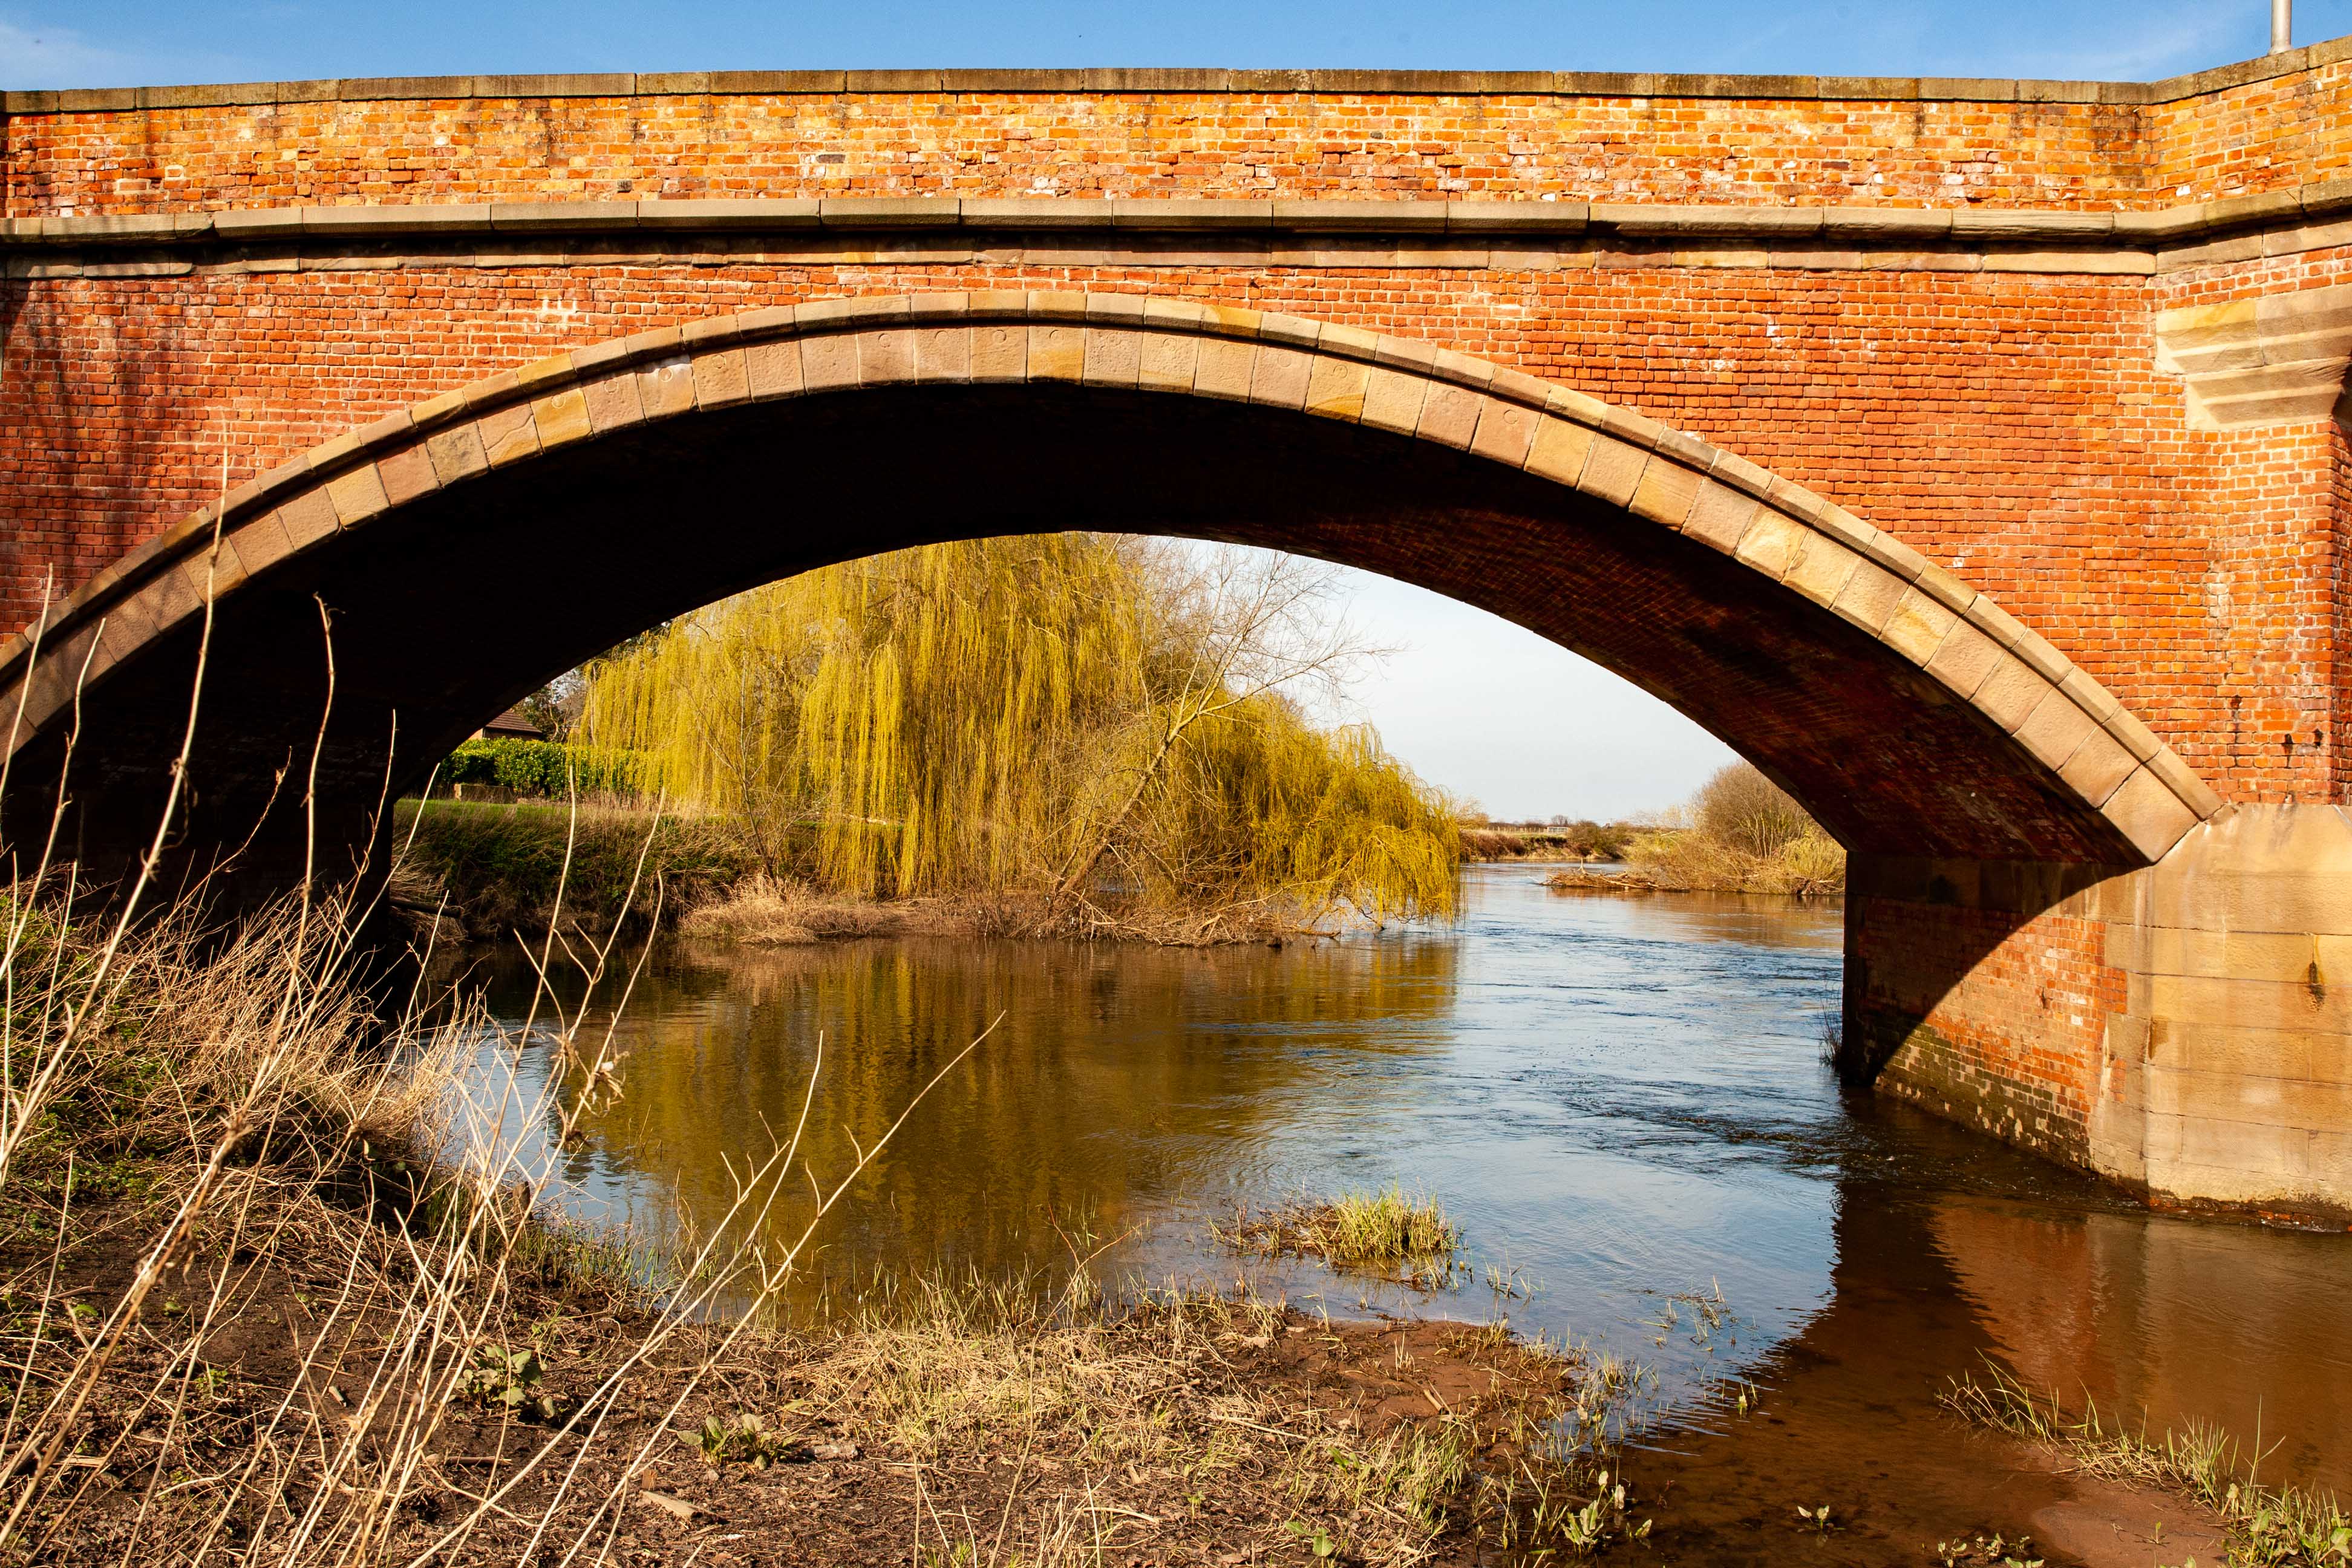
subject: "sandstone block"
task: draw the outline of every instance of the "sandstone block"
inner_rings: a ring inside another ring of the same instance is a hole
[[[2115,698],[2085,672],[2077,668],[2070,670],[2061,684],[2097,722],[2104,724],[2118,713],[2120,705]]]
[[[1470,449],[1475,455],[1516,469],[1523,468],[1528,457],[1537,426],[1546,416],[1524,405],[1490,396],[1485,399]]]
[[[1194,391],[1198,395],[1228,400],[1245,401],[1249,398],[1258,349],[1251,342],[1223,339],[1205,339],[1201,342]]]
[[[1948,606],[1923,593],[1915,585],[1905,588],[1881,633],[1882,639],[1913,663],[1925,668],[1930,664],[1939,646],[1958,623],[1958,616]]]
[[[1907,589],[1907,584],[1875,563],[1857,557],[1854,569],[1831,606],[1837,614],[1875,636],[1881,634]]]
[[[1794,559],[1782,578],[1783,584],[1824,607],[1833,605],[1864,560],[1858,552],[1847,549],[1825,534],[1809,531],[1802,536]],[[1767,507],[1759,515],[1783,516]]]
[[[2049,682],[2021,659],[2005,652],[1992,661],[1972,694],[1974,705],[2005,731],[2013,734],[2031,716],[2037,706],[2055,690]]]
[[[499,468],[535,455],[541,449],[530,407],[527,403],[488,411],[478,416],[475,422],[490,468]]]
[[[1929,673],[1963,699],[1974,698],[1990,676],[2003,665],[2016,666],[1997,642],[1963,619],[1951,626],[1927,665]]]
[[[1029,328],[1028,376],[1031,381],[1065,381],[1076,384],[1083,379],[1085,364],[1085,330],[1083,326],[1053,321],[1034,321]]]
[[[341,525],[349,526],[366,521],[386,510],[390,505],[384,488],[373,464],[367,464],[346,472],[327,484],[327,492]]]
[[[914,331],[916,380],[925,383],[961,384],[971,380],[972,338],[971,329],[961,325],[926,327]]]
[[[1123,388],[1136,387],[1139,378],[1143,334],[1135,331],[1090,326],[1084,329],[1084,363],[1082,378],[1087,384]]]
[[[289,553],[299,553],[335,535],[341,524],[332,501],[322,486],[289,499],[275,514],[289,543]]]
[[[1744,492],[1710,481],[1682,531],[1727,552],[1773,581],[1781,581],[1797,560],[1806,541],[1817,537],[1803,526]],[[1650,467],[1654,472],[1660,465],[1654,459]]]
[[[1587,494],[1617,506],[1629,507],[1650,457],[1646,449],[1606,436],[1596,435],[1577,487]]]
[[[1303,407],[1314,356],[1299,350],[1263,345],[1258,348],[1252,373],[1249,402],[1294,410]]]
[[[600,434],[638,422],[644,417],[639,396],[639,377],[631,372],[603,376],[583,384],[581,391],[593,430]]]
[[[533,422],[542,449],[589,438],[595,432],[583,391],[575,387],[568,387],[559,392],[534,401],[531,405]]]
[[[1363,415],[1370,367],[1361,362],[1319,353],[1313,359],[1303,407],[1307,414],[1353,423]]]
[[[439,484],[446,486],[488,470],[488,465],[478,428],[472,421],[441,430],[429,437],[425,447]]]
[[[1173,392],[1191,392],[1196,378],[1201,339],[1187,332],[1153,331],[1140,334],[1137,383],[1140,389]]]
[[[1535,431],[1525,471],[1569,486],[1578,486],[1596,438],[1592,430],[1586,426],[1547,415]]]
[[[1426,388],[1421,421],[1417,432],[1421,438],[1466,450],[1475,433],[1483,398],[1476,393],[1464,387],[1435,381]]]
[[[854,339],[858,366],[858,384],[865,386],[892,385],[916,380],[916,331],[913,328],[866,331],[856,334]]]
[[[1647,461],[1628,503],[1633,513],[1671,529],[1680,530],[1690,514],[1704,481],[1701,472],[1659,455]]]
[[[425,447],[419,443],[393,452],[379,459],[376,465],[389,505],[398,506],[438,488],[439,482]]]
[[[1004,383],[1027,380],[1029,336],[1026,325],[993,322],[972,328],[971,378],[974,383]]]
[[[855,334],[843,332],[801,339],[801,360],[804,389],[811,394],[851,388],[859,384],[859,344]]]
[[[2063,689],[2053,689],[2016,732],[2017,739],[2043,764],[2054,773],[2060,772],[2097,727]]]
[[[694,388],[691,360],[679,356],[647,365],[638,373],[638,398],[644,417],[648,420],[665,418],[690,412],[694,405]]]

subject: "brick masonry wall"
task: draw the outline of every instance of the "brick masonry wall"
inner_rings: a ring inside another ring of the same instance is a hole
[[[7,284],[0,399],[0,489],[12,525],[0,543],[0,622],[27,621],[49,572],[64,590],[211,498],[226,439],[234,483],[402,405],[551,353],[702,315],[845,294],[1009,287],[1139,291],[1250,306],[1424,338],[1577,387],[1693,431],[1843,503],[1989,592],[2099,679],[2229,798],[2327,799],[2334,790],[2336,658],[2334,449],[2318,431],[2213,434],[2187,429],[2179,382],[2153,371],[2147,279],[1675,266],[1668,257],[1602,256],[1599,266],[1504,269],[932,265],[606,266],[194,274],[173,279],[21,280]],[[2342,250],[2296,263],[2301,277],[2336,278],[2348,267]],[[2202,276],[2167,287],[2192,295]]]
[[[1906,96],[1851,100],[1302,92],[819,92],[322,101],[19,115],[6,121],[6,214],[136,213],[291,204],[817,195],[1370,197],[1454,195],[1502,199],[2140,208],[2261,192],[2335,177],[2352,165],[2352,62],[2338,62],[2167,104],[1953,101]]]
[[[2352,144],[2345,132],[2352,119],[2352,75],[2340,65],[2285,76],[2145,109],[2147,139],[2147,198],[2153,204],[2208,200],[2341,178],[2352,170]]]
[[[1875,103],[1294,94],[838,94],[283,104],[17,118],[9,123],[8,212],[55,215],[312,204],[811,195],[1128,196],[1342,198],[1454,195],[1503,199],[2019,205],[2104,207],[2137,205],[2149,180],[2138,108],[2084,104]]]
[[[2101,1066],[2109,1017],[2126,1007],[2127,976],[2106,961],[2106,927],[2069,904],[2032,916],[1958,903],[1857,893],[1849,904],[1846,1024],[1886,1066],[1877,1082],[1884,1090],[2038,1152],[2078,1164],[2092,1163],[2088,1140],[2092,1102],[2101,1091]]]

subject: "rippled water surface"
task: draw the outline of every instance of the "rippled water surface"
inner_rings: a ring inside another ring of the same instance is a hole
[[[1157,1279],[1232,1278],[1202,1223],[1245,1203],[1396,1182],[1442,1200],[1478,1259],[1535,1289],[1505,1304],[1513,1321],[1657,1363],[1667,1421],[1652,1438],[1667,1488],[1714,1489],[1731,1469],[1810,1486],[1824,1464],[1910,1509],[1998,1507],[1982,1458],[1933,1406],[1935,1390],[1990,1354],[2033,1384],[2162,1426],[2194,1416],[2276,1447],[2263,1472],[2352,1487],[2352,1239],[2151,1215],[2074,1175],[1898,1106],[1842,1095],[1818,1061],[1820,1022],[1837,1006],[1839,911],[1759,900],[1559,896],[1534,868],[1475,868],[1458,929],[1208,952],[965,940],[871,941],[775,951],[667,949],[640,982],[621,1025],[626,1089],[567,1162],[583,1210],[656,1226],[724,1204],[728,1163],[765,1150],[797,1117],[820,1039],[825,1055],[810,1121],[819,1170],[845,1168],[942,1063],[994,1021],[989,1039],[918,1109],[827,1226],[820,1275],[835,1293],[917,1265],[1054,1269],[1078,1247],[1110,1243],[1097,1271]],[[1344,1312],[1369,1307],[1485,1318],[1496,1300],[1483,1285],[1427,1296],[1295,1268],[1270,1282]],[[1754,1381],[1770,1421],[1736,1423],[1719,1402],[1727,1377]],[[1720,1291],[1736,1321],[1709,1334],[1671,1296]],[[495,974],[493,1005],[513,1014],[529,999],[520,974]],[[520,1088],[532,1091],[545,1064],[526,1055]]]

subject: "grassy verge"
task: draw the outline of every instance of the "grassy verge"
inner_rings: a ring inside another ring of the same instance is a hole
[[[1981,1379],[1963,1375],[1944,1393],[1941,1403],[1966,1420],[2055,1447],[2090,1473],[2169,1489],[2214,1510],[2231,1531],[2231,1564],[2352,1564],[2352,1523],[2334,1496],[2261,1484],[2256,1478],[2260,1457],[2246,1460],[2233,1439],[2200,1425],[2157,1437],[2103,1421],[2094,1406],[2070,1417],[2053,1396],[2042,1398],[1995,1368]]]

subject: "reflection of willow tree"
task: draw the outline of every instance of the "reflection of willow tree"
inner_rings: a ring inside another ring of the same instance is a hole
[[[1165,1165],[1208,1142],[1254,1135],[1305,1097],[1339,1092],[1330,1058],[1296,1050],[1298,1036],[1359,1051],[1411,1048],[1416,1024],[1450,1007],[1455,952],[1451,942],[1384,940],[1202,952],[997,942],[906,942],[731,954],[725,984],[713,991],[709,969],[652,977],[631,1001],[619,1039],[627,1053],[623,1097],[583,1120],[583,1131],[618,1163],[654,1179],[692,1216],[716,1215],[730,1193],[723,1161],[743,1162],[791,1131],[820,1034],[826,1052],[807,1133],[818,1173],[846,1169],[881,1134],[930,1075],[1001,1014],[997,1031],[916,1113],[826,1228],[833,1267],[968,1262],[991,1270],[1063,1257],[1053,1217],[1116,1232],[1141,1201],[1181,1185]],[[805,1203],[773,1221],[772,1234],[796,1233]]]
[[[737,816],[758,836],[772,864],[851,896],[1004,895],[1062,924],[1199,921],[1197,935],[1350,910],[1375,921],[1453,911],[1458,847],[1448,803],[1383,751],[1368,727],[1314,724],[1293,694],[1339,684],[1366,652],[1336,614],[1330,569],[1288,557],[1184,550],[1152,542],[1068,532],[933,545],[818,570],[709,606],[591,668],[577,743],[638,752],[647,785],[692,808]]]

